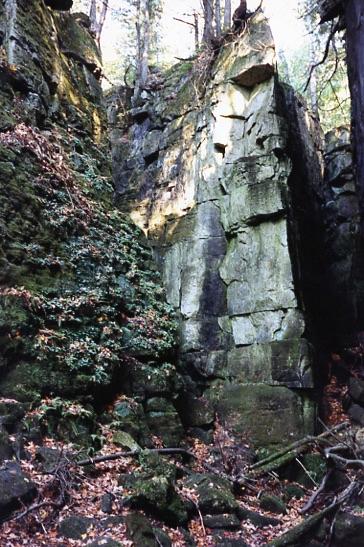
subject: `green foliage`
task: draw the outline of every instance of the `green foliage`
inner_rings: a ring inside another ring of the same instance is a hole
[[[15,152],[14,172],[8,185],[7,197],[0,206],[1,219],[5,219],[13,201],[18,203],[18,215],[15,221],[1,227],[6,234],[1,243],[0,254],[7,266],[7,288],[0,292],[0,336],[4,343],[3,359],[8,367],[15,360],[36,364],[42,369],[69,376],[68,394],[82,381],[85,392],[97,390],[97,386],[109,386],[116,375],[124,371],[128,365],[141,359],[156,362],[168,358],[176,343],[176,325],[171,308],[166,302],[159,274],[154,266],[150,248],[143,242],[143,236],[127,217],[112,205],[112,186],[109,178],[101,175],[95,149],[84,149],[82,155],[71,151],[67,167],[47,173],[31,152],[33,135],[29,129],[28,152],[18,140],[8,143],[9,151]],[[44,145],[49,164],[58,146],[48,148]],[[74,151],[85,145],[71,138],[70,149]],[[55,381],[53,386],[48,386],[56,395],[60,386]],[[53,137],[59,144],[64,135],[54,133]]]
[[[327,57],[324,62],[325,50],[331,31],[331,24],[319,24],[320,18],[315,0],[300,0],[299,16],[303,18],[307,31],[307,40],[306,45],[295,51],[287,58],[281,54],[279,71],[282,79],[293,86],[295,90],[304,95],[315,112],[317,107],[321,124],[325,132],[342,125],[348,125],[350,121],[350,96],[348,84],[344,37],[342,33],[336,33],[332,39]],[[317,65],[312,73],[310,83],[308,79],[312,68]]]

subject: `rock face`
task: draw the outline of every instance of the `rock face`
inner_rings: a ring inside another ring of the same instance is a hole
[[[298,227],[293,220],[295,213],[292,192],[294,166],[288,152],[288,122],[275,74],[275,51],[270,29],[262,14],[256,14],[249,24],[249,32],[239,39],[225,45],[216,59],[208,67],[204,60],[174,67],[167,75],[162,89],[145,91],[138,104],[123,117],[113,114],[114,129],[112,133],[115,183],[120,204],[148,236],[162,271],[168,299],[180,315],[181,369],[189,387],[188,400],[180,399],[180,408],[196,416],[195,406],[212,406],[206,421],[197,425],[207,426],[215,412],[236,432],[247,435],[257,445],[278,444],[311,430],[313,423],[313,405],[300,395],[312,391],[312,348],[308,339],[309,321],[300,292],[300,256]]]
[[[151,445],[151,436],[160,433],[165,443],[178,444],[183,431],[174,403],[180,384],[175,367],[170,363],[176,342],[176,327],[149,247],[141,233],[130,220],[114,206],[106,126],[106,112],[102,102],[100,53],[89,31],[86,16],[52,10],[39,0],[0,1],[0,348],[0,397],[38,404],[45,395],[49,400],[31,434],[47,433],[60,438],[88,444],[97,430],[94,407],[110,397],[116,402],[121,398],[126,407],[114,416],[116,429],[132,435],[137,442]],[[0,403],[1,436],[0,459],[8,459],[15,449],[7,437],[14,432],[7,407]],[[47,2],[52,8],[66,9],[68,2]],[[69,412],[77,398],[77,412]],[[104,419],[111,421],[112,410]]]

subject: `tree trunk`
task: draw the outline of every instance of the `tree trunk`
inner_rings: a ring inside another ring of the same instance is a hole
[[[90,6],[89,17],[90,17],[91,29],[92,32],[96,33],[97,21],[97,11],[96,0],[91,0]]]
[[[105,21],[108,9],[109,0],[101,0],[101,6],[100,15],[98,15],[98,9],[97,0],[91,0],[89,16],[90,16],[91,30],[94,35],[98,45],[100,46],[101,35]]]
[[[194,27],[195,45],[195,50],[197,51],[199,47],[199,16],[197,12],[194,12],[193,17],[194,15]]]
[[[100,45],[100,41],[102,32],[106,18],[108,7],[109,0],[101,0],[102,2],[102,6],[98,24],[97,34],[96,35],[96,39],[99,45]]]
[[[354,166],[360,211],[361,223],[361,236],[362,242],[361,252],[363,252],[364,246],[364,58],[363,54],[364,50],[364,4],[363,0],[347,0],[345,11],[347,30],[346,34],[347,62],[352,108],[352,140],[354,156]]]
[[[215,0],[215,17],[216,35],[217,37],[221,36],[221,5],[220,0]]]
[[[137,7],[137,20],[136,24],[137,44],[137,59],[136,82],[134,92],[134,100],[138,98],[142,87],[144,87],[147,81],[149,72],[148,64],[149,60],[150,40],[150,0],[138,0]]]
[[[213,37],[213,27],[212,29],[213,21],[213,9],[212,0],[203,0],[204,23],[203,40],[204,44],[210,44]]]
[[[226,30],[230,29],[231,25],[231,19],[232,13],[231,4],[231,0],[225,0],[224,15],[224,28],[225,32]]]
[[[144,0],[143,3],[145,8],[144,15],[144,20],[142,38],[143,38],[142,43],[141,69],[140,74],[140,83],[142,87],[146,84],[148,78],[149,70],[148,63],[149,65],[150,40],[150,0]]]
[[[318,90],[317,75],[315,68],[311,74],[310,83],[310,96],[311,108],[313,113],[318,120],[319,118],[318,99],[318,95],[317,88]],[[314,39],[316,40],[310,42],[310,61],[313,68],[317,63],[317,52],[319,47],[318,40]]]

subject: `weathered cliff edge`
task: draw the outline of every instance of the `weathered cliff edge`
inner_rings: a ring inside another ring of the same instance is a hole
[[[162,272],[168,300],[180,314],[180,363],[189,391],[179,402],[186,426],[208,427],[215,413],[236,433],[245,435],[257,446],[278,444],[313,430],[315,406],[311,399],[314,393],[314,357],[310,311],[306,304],[302,280],[311,267],[302,256],[299,205],[295,199],[296,189],[307,182],[294,164],[293,142],[284,90],[277,81],[273,38],[266,19],[260,12],[250,20],[246,33],[225,45],[210,67],[202,60],[173,67],[158,89],[145,90],[137,107],[113,116],[113,155],[115,184],[120,205],[144,231],[152,245]],[[305,134],[298,135],[312,152],[309,177],[320,180],[322,173],[321,138],[310,133],[314,123],[305,109],[306,123]]]

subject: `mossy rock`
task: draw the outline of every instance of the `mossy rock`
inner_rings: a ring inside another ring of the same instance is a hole
[[[89,518],[82,516],[70,516],[62,520],[58,527],[59,534],[64,537],[74,540],[81,540],[95,522],[94,519]]]
[[[302,499],[305,495],[305,491],[299,486],[295,484],[290,484],[285,486],[283,490],[284,494],[284,497],[286,501],[290,501],[292,499],[298,499],[296,500]]]
[[[159,543],[158,543],[153,530],[152,526],[150,522],[146,517],[139,513],[132,513],[127,516],[125,520],[127,529],[127,532],[135,547],[158,547]]]
[[[127,476],[121,476],[119,482],[130,490],[129,501],[132,507],[143,509],[147,511],[173,526],[182,525],[186,523],[188,517],[185,505],[175,491],[174,486],[177,471],[175,466],[167,462],[160,456],[156,453],[152,453],[144,450],[139,456],[139,460],[141,464],[142,472],[137,473]]]
[[[263,493],[260,499],[259,506],[264,510],[272,513],[281,514],[287,514],[287,509],[285,503],[277,496],[271,494]]]
[[[232,487],[228,480],[209,474],[193,474],[186,480],[185,485],[195,491],[198,496],[199,502],[199,508],[202,514],[211,514],[233,513],[239,508],[238,504],[232,492]]]

